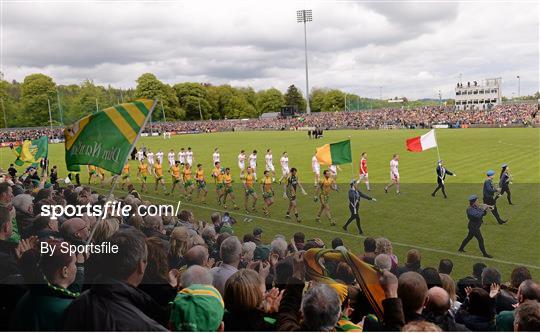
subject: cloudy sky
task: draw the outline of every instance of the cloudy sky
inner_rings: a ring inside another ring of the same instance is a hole
[[[504,94],[510,97],[517,92],[517,75],[521,75],[521,94],[531,94],[539,89],[539,6],[537,1],[521,2],[503,2],[485,1],[463,2],[439,1],[406,2],[246,0],[242,1],[103,1],[99,2],[63,1],[1,1],[1,69],[6,79],[22,80],[29,73],[42,72],[51,76],[60,84],[78,83],[88,78],[99,84],[134,88],[136,78],[142,73],[151,72],[164,82],[171,83],[190,81],[249,86],[259,89],[274,87],[283,90],[292,83],[305,90],[303,25],[296,22],[296,10],[306,8],[313,9],[313,21],[307,26],[310,86],[336,88],[365,96],[379,98],[380,88],[383,97],[406,96],[410,98],[436,97],[440,89],[444,97],[452,97],[453,88],[461,73],[464,82],[502,76]]]

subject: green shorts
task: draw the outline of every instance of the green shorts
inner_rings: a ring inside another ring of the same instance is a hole
[[[124,180],[129,178],[129,174],[123,174],[121,178]]]
[[[268,192],[262,192],[264,193],[262,195],[264,199],[269,199],[273,197],[274,196],[274,192],[272,191]]]
[[[200,189],[205,189],[206,187],[206,182],[203,180],[197,180],[197,188]]]
[[[91,171],[89,171],[89,174],[90,176],[98,174],[97,173],[97,171],[95,170]]]
[[[179,183],[180,181],[180,179],[173,176],[172,179],[172,183],[175,184]]]
[[[160,177],[156,177],[155,180],[157,182],[163,179],[163,176],[158,176]]]
[[[223,183],[217,183],[216,185],[216,189],[219,191],[223,189],[224,185]]]
[[[145,182],[147,181],[147,176],[141,176],[142,181]]]
[[[225,186],[225,192],[229,194],[229,193],[233,193],[233,187],[231,186]]]
[[[193,185],[193,181],[190,179],[191,180],[187,180],[184,184],[184,187],[187,188]]]
[[[246,196],[253,195],[255,192],[256,191],[252,188],[247,188],[245,191]]]

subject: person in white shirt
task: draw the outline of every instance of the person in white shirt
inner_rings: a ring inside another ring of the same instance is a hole
[[[267,149],[267,152],[265,156],[265,170],[271,172],[272,174],[272,181],[275,182],[275,168],[273,164],[273,156],[271,150],[272,149]]]
[[[238,166],[240,170],[240,176],[243,177],[245,170],[245,161],[246,157],[244,149],[243,151],[242,149],[238,156]]]
[[[162,150],[161,149],[155,154],[156,156],[156,158],[160,165],[161,163],[162,165],[163,160],[163,156],[164,154]]]
[[[180,151],[178,153],[178,159],[181,165],[184,165],[186,161],[185,162],[186,153],[184,148],[182,147]]]
[[[393,186],[394,185],[396,185],[396,194],[400,194],[400,179],[398,167],[399,167],[399,156],[398,154],[394,154],[392,159],[390,162],[390,177],[391,181],[385,188],[385,193],[387,193],[389,188]]]
[[[193,156],[193,152],[191,148],[192,147],[188,147],[188,148],[185,154],[185,162],[191,166],[193,165],[193,160],[194,160]]]
[[[173,149],[171,149],[167,156],[168,157],[169,167],[171,167],[175,165],[175,154]]]
[[[257,150],[253,150],[253,153],[249,155],[249,165],[253,170],[253,175],[255,179],[256,182],[257,180],[256,168],[257,166]]]
[[[148,164],[151,166],[149,167],[153,167],[154,163],[154,154],[149,148],[147,155]]]
[[[341,167],[340,169],[339,165],[330,165],[329,168],[329,170],[331,174],[332,178],[334,178],[334,180],[337,180],[337,175],[338,171],[341,171]]]
[[[216,162],[220,162],[220,154],[218,148],[216,148],[215,147],[214,152],[212,156],[213,164],[215,165]]]
[[[320,179],[320,165],[315,154],[312,158],[312,168],[314,175],[314,186],[317,187],[319,183]]]
[[[144,160],[144,153],[142,149],[142,148],[138,150],[137,153],[137,159],[140,163],[141,162]]]
[[[280,159],[280,163],[282,171],[282,176],[280,179],[280,183],[281,183],[283,179],[287,178],[290,172],[289,164],[289,160],[287,152],[283,152],[282,156]]]

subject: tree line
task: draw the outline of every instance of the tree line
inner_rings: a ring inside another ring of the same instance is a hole
[[[44,126],[49,124],[49,107],[54,125],[70,124],[83,117],[110,106],[140,98],[158,99],[159,101],[153,115],[153,121],[216,119],[253,118],[268,112],[279,112],[283,106],[296,106],[300,112],[305,112],[306,100],[302,93],[292,84],[285,93],[275,88],[256,91],[250,87],[235,87],[228,85],[213,85],[209,83],[200,83],[188,82],[169,85],[159,80],[154,74],[148,73],[142,74],[136,81],[136,88],[122,89],[109,86],[96,85],[92,80],[86,80],[78,85],[57,85],[51,77],[40,73],[27,75],[22,82],[13,81],[9,82],[0,77],[0,100],[2,109],[0,113],[0,127]],[[387,101],[365,98],[336,89],[313,88],[310,95],[310,104],[312,112],[328,112],[377,108],[389,106]]]

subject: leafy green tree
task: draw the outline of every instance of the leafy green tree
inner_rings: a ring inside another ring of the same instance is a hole
[[[305,112],[306,108],[306,102],[301,92],[293,85],[289,86],[286,93],[284,97],[285,101],[286,106],[297,106],[299,112]]]
[[[328,94],[328,89],[322,88],[315,88],[314,90],[313,88],[310,96],[311,110],[313,112],[323,112],[324,107],[324,103],[327,92]]]
[[[42,126],[49,123],[48,99],[51,105],[51,110],[56,108],[56,86],[53,79],[43,74],[32,74],[27,76],[26,76],[21,86],[21,100],[23,112],[18,119],[27,126]]]
[[[154,74],[148,73],[143,74],[136,80],[137,84],[135,91],[135,98],[155,99],[159,101],[153,113],[152,119],[155,121],[163,121],[163,113],[165,113],[165,117],[170,120],[183,119],[186,114],[180,108],[178,98],[172,88],[158,80]]]
[[[323,111],[326,112],[331,112],[342,111],[344,110],[345,94],[339,90],[335,89],[331,90],[329,90],[324,99],[323,107]]]
[[[280,112],[281,107],[285,105],[284,95],[279,90],[274,88],[271,88],[267,90],[259,91],[256,95],[256,108],[259,115],[264,113],[273,112]]]
[[[208,93],[206,88],[202,85],[198,83],[191,83],[182,83],[174,85],[173,88],[176,93],[180,106],[185,112],[185,119],[190,120],[196,120],[200,119],[202,114],[203,119],[209,119],[211,114],[211,106],[208,100]]]

